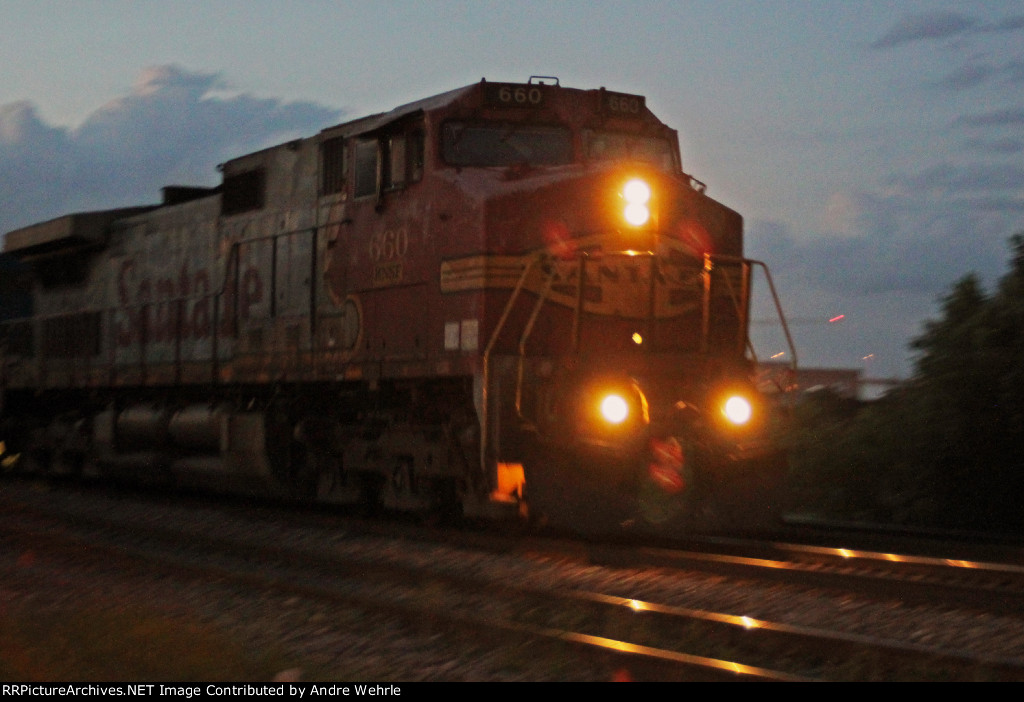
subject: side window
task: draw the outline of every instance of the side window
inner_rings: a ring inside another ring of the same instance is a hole
[[[336,137],[325,140],[321,145],[321,181],[320,188],[322,196],[342,192],[345,180],[345,141],[343,137]]]
[[[356,142],[354,152],[354,197],[358,198],[376,194],[379,165],[378,152],[378,139],[367,139]]]
[[[406,134],[391,135],[387,140],[388,154],[388,166],[385,181],[385,188],[396,189],[405,185],[406,179]]]
[[[357,141],[354,148],[353,189],[355,198],[377,194],[378,182],[383,191],[400,189],[411,183],[421,180],[423,176],[425,158],[424,154],[425,140],[422,129],[407,131],[399,128],[375,138],[368,138]]]
[[[424,137],[421,129],[412,131],[395,133],[387,138],[386,142],[388,167],[385,180],[385,187],[389,189],[397,189],[421,180],[423,176],[424,162]]]

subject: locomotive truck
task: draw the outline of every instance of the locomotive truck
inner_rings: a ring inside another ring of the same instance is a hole
[[[756,388],[748,327],[753,272],[764,264],[744,258],[742,217],[708,196],[704,185],[682,169],[676,132],[654,116],[641,95],[562,87],[556,79],[534,77],[527,83],[481,82],[322,130],[317,134],[226,161],[217,187],[166,186],[160,204],[70,214],[7,233],[3,253],[28,282],[28,309],[3,323],[0,337],[0,433],[9,466],[41,472],[98,472],[158,483],[187,484],[430,512],[494,515],[512,512],[572,521],[589,513],[652,522],[679,519],[698,525],[731,517],[740,525],[776,509],[783,463],[769,401]]]

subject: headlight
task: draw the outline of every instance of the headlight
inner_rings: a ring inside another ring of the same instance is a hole
[[[732,423],[736,425],[742,425],[747,423],[752,417],[752,406],[749,400],[742,396],[735,395],[728,398],[723,405],[722,411],[725,417]]]
[[[596,436],[625,436],[640,426],[649,423],[649,410],[646,398],[636,383],[609,382],[605,380],[581,389],[581,427],[584,433]]]
[[[629,405],[626,399],[617,394],[608,394],[601,401],[600,408],[602,417],[608,422],[612,424],[620,424],[628,418],[629,414]]]
[[[627,204],[624,210],[624,217],[629,224],[639,227],[647,223],[650,217],[650,211],[648,207],[652,192],[649,185],[641,179],[632,179],[625,184],[622,194]]]

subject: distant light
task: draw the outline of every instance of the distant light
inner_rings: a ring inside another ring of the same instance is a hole
[[[643,342],[643,338],[641,334],[636,332],[631,337],[633,342],[637,345],[641,345]]]
[[[843,320],[845,317],[844,313],[834,317],[828,320],[830,324],[831,323],[837,322]]]
[[[865,361],[873,359],[876,355],[872,353],[865,356],[863,356],[861,360]]]
[[[772,359],[776,359],[782,357],[786,355],[786,352],[779,352],[769,357]]]

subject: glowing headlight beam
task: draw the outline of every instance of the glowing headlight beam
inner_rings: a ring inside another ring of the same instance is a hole
[[[623,213],[627,222],[634,226],[641,226],[647,223],[650,217],[650,212],[648,205],[652,193],[649,185],[641,179],[632,179],[624,185],[622,195],[627,203]]]
[[[626,183],[623,189],[623,197],[628,203],[633,204],[645,205],[650,200],[651,194],[651,190],[647,183],[639,179],[632,179]]]
[[[629,406],[626,400],[621,396],[614,394],[609,394],[602,400],[600,408],[602,415],[607,422],[614,424],[619,424],[626,420],[629,415]]]
[[[649,220],[650,214],[648,209],[645,205],[635,204],[632,203],[627,205],[624,211],[624,217],[628,223],[634,226],[641,226]]]
[[[723,413],[728,420],[734,424],[739,425],[747,423],[750,419],[752,415],[752,407],[750,403],[746,398],[737,395],[728,398],[723,406]]]

